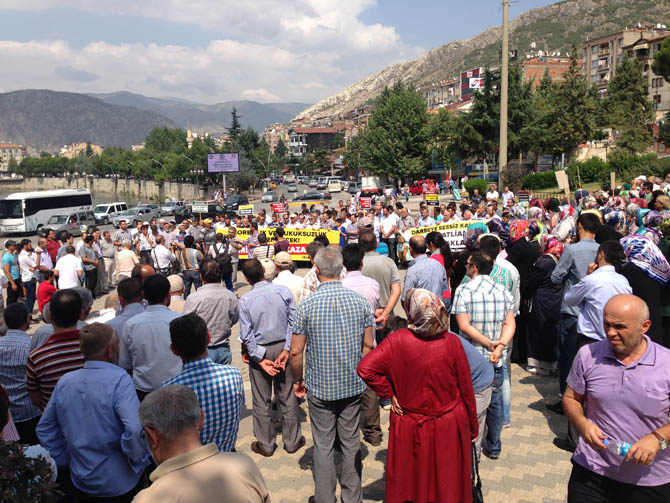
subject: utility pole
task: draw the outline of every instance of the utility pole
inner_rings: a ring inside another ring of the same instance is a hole
[[[507,166],[508,128],[508,92],[509,58],[509,0],[502,0],[503,10],[502,56],[501,71],[501,92],[500,115],[499,155],[498,172],[499,179],[498,184],[502,183],[503,172]]]

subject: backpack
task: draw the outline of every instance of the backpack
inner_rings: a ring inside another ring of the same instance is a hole
[[[214,250],[215,256],[215,260],[221,269],[224,275],[231,274],[233,270],[232,261],[230,254],[228,252],[228,241],[227,239],[220,243],[216,243],[212,245]],[[223,244],[224,248],[223,252],[219,252],[219,244]]]

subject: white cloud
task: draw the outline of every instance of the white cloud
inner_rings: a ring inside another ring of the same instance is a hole
[[[124,90],[155,96],[178,96],[210,103],[244,97],[261,101],[292,101],[315,102],[392,63],[418,56],[424,49],[404,44],[394,27],[377,24],[365,24],[358,18],[362,12],[376,4],[376,0],[256,0],[249,2],[226,0],[95,0],[59,0],[57,8],[72,8],[90,12],[149,18],[192,26],[195,31],[203,29],[215,34],[207,45],[198,47],[133,43],[114,44],[99,40],[78,49],[64,40],[37,40],[28,42],[0,41],[0,64],[14,71],[0,76],[0,86],[11,89],[30,88],[50,88],[59,90],[105,92]],[[55,8],[52,0],[4,0],[1,8],[40,11]]]

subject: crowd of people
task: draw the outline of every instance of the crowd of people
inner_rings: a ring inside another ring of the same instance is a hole
[[[562,400],[546,403],[550,411],[569,417],[568,432],[553,441],[557,448],[574,451],[568,494],[569,502],[670,501],[670,366],[670,217],[670,174],[665,181],[637,179],[610,192],[577,191],[575,198],[517,201],[507,186],[501,196],[494,187],[433,208],[423,202],[414,213],[392,194],[362,209],[358,196],[331,208],[319,203],[292,213],[174,222],[140,222],[131,232],[124,221],[114,235],[91,228],[76,245],[67,233],[57,243],[52,232],[33,250],[29,242],[8,240],[2,262],[7,284],[6,333],[0,340],[0,422],[4,438],[29,446],[23,454],[47,465],[64,501],[271,501],[262,473],[250,457],[235,451],[245,396],[241,369],[233,365],[230,337],[238,324],[242,365],[248,365],[254,440],[248,448],[259,457],[273,457],[280,442],[289,456],[306,447],[299,407],[306,400],[313,439],[314,503],[333,503],[339,478],[343,503],[362,501],[361,438],[374,447],[382,444],[381,412],[390,411],[385,500],[389,502],[472,501],[472,474],[483,455],[495,461],[503,454],[502,429],[514,426],[511,407],[512,361],[531,374],[557,379]],[[320,232],[305,249],[312,268],[298,275],[285,234],[290,229],[339,231],[339,240]],[[461,243],[445,237],[438,228],[420,229],[452,221],[467,229]],[[30,335],[35,300],[46,324]],[[90,318],[94,298],[111,291],[97,317]],[[336,470],[335,451],[341,453],[341,468]],[[240,297],[240,284],[251,287]]]

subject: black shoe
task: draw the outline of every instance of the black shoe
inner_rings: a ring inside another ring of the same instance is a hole
[[[252,451],[262,456],[267,457],[271,457],[276,449],[276,447],[270,452],[263,451],[260,447],[258,442],[254,441],[253,443],[252,441],[251,447]]]
[[[372,446],[376,447],[382,444],[382,439],[380,438],[368,438],[364,437],[364,441],[371,445]]]
[[[555,437],[552,444],[560,449],[571,453],[575,451],[576,447],[570,439],[567,438]]]
[[[546,404],[546,408],[550,411],[560,415],[564,415],[564,412],[561,399],[559,401],[552,404]]]
[[[492,460],[496,460],[499,459],[499,455],[496,455],[489,453],[483,449],[482,450],[482,454],[488,458]]]

